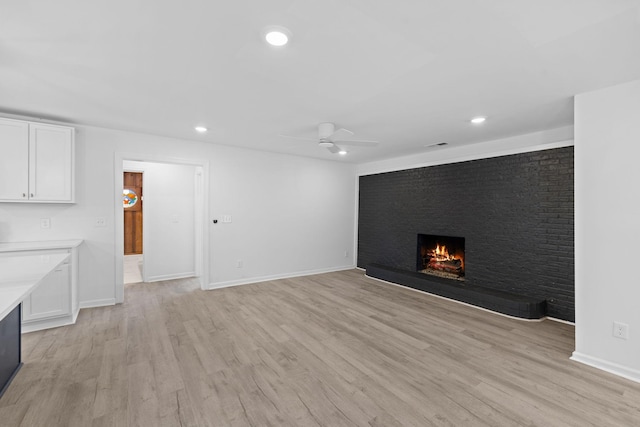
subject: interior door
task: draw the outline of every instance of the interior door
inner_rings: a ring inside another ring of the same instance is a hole
[[[143,254],[143,223],[142,219],[143,207],[143,173],[137,172],[124,172],[123,181],[124,185],[123,192],[124,228],[124,255]]]

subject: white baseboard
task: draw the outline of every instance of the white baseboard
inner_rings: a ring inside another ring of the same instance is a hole
[[[23,323],[21,329],[21,333],[27,333],[34,332],[42,330],[54,328],[71,325],[76,322],[70,316],[64,316],[59,318],[47,319],[43,319],[38,321]]]
[[[468,303],[447,297],[439,295],[404,285],[369,276],[365,272],[365,277],[377,281],[407,290],[424,294],[440,299],[446,300],[458,304],[504,317],[520,321],[533,323],[538,322],[542,322],[548,319],[546,316],[538,319],[531,319],[513,316]]]
[[[111,306],[116,304],[116,302],[115,298],[109,298],[107,299],[103,299],[84,301],[80,302],[79,306],[81,309],[84,308],[91,308],[96,307]]]
[[[197,273],[193,272],[182,272],[184,273],[171,274],[165,275],[151,276],[147,278],[146,283],[151,282],[155,282],[168,280],[172,280],[186,278],[195,277]]]
[[[635,369],[629,368],[618,364],[594,357],[586,355],[580,352],[574,351],[570,359],[590,366],[613,374],[636,382],[640,383],[640,371]]]
[[[545,318],[551,321],[570,325],[575,326],[575,322],[565,320],[552,317],[548,316],[545,317]]]
[[[327,273],[354,269],[356,265],[351,265],[342,267],[303,271],[299,272],[289,273],[274,275],[240,279],[236,280],[214,283],[210,283],[207,290],[209,290],[256,283],[275,280],[313,275]]]

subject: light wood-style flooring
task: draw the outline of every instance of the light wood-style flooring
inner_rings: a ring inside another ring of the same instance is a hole
[[[569,360],[574,344],[574,327],[553,321],[534,323],[511,319],[432,296],[366,278],[360,270],[347,271],[201,292],[193,279],[128,285],[125,305],[82,310],[76,325],[24,335],[24,366],[0,402],[0,426],[11,426],[371,426],[640,426],[640,385]]]

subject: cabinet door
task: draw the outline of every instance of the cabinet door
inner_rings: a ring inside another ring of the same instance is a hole
[[[35,201],[54,201],[69,202],[73,201],[73,151],[74,145],[72,128],[39,124],[30,124],[29,135],[29,199]]]
[[[26,322],[39,319],[69,315],[71,311],[70,309],[71,289],[70,283],[69,264],[63,264],[51,273],[23,302],[23,307],[22,320]]]
[[[29,180],[28,168],[29,144],[28,146],[29,132],[28,123],[9,119],[0,119],[0,200],[26,200],[28,191],[28,178]]]

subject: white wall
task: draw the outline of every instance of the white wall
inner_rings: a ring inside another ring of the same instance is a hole
[[[355,246],[354,218],[355,214],[355,174],[353,165],[271,154],[255,151],[243,151],[241,155],[229,148],[221,148],[215,152],[218,160],[213,164],[211,181],[214,188],[211,206],[212,218],[222,219],[222,215],[232,215],[232,223],[219,223],[212,226],[212,258],[211,280],[214,287],[278,277],[285,273],[302,274],[355,266],[353,250]],[[238,261],[242,262],[243,268],[236,267]]]
[[[209,238],[210,287],[214,287],[353,267],[355,192],[355,174],[353,165],[242,149],[135,133],[79,126],[76,134],[77,192],[76,205],[48,205],[0,204],[0,241],[17,241],[76,238],[84,239],[85,243],[80,249],[80,299],[83,306],[113,303],[115,296],[115,258],[114,203],[116,192],[114,185],[114,153],[136,153],[185,159],[207,159],[210,165],[209,184]],[[223,214],[232,215],[233,223],[213,225],[211,220]],[[39,229],[40,218],[51,217],[51,229]],[[106,217],[107,227],[95,227],[96,217]],[[237,260],[243,260],[243,268],[236,268]]]
[[[189,165],[128,161],[123,161],[124,170],[143,172],[143,214],[144,218],[143,231],[144,272],[146,281],[154,281],[195,276],[195,177],[196,167]]]
[[[640,382],[640,287],[635,269],[640,257],[640,169],[638,158],[640,143],[640,80],[575,96],[575,164],[576,288],[576,348],[573,359]],[[623,340],[612,336],[614,320],[629,324],[629,339]]]

